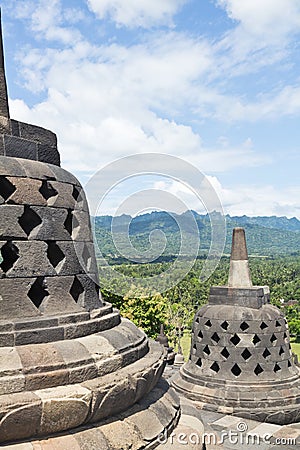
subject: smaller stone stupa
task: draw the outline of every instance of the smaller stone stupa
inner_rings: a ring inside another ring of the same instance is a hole
[[[190,359],[181,369],[173,383],[177,391],[189,398],[201,403],[204,408],[238,416],[282,425],[297,422],[300,418],[300,385],[299,368],[293,363],[287,322],[282,312],[270,303],[269,287],[252,286],[248,262],[248,256],[244,228],[234,228],[233,236],[228,286],[212,287],[210,291],[209,302],[196,313],[193,326]]]

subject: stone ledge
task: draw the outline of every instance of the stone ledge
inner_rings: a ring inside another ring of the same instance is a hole
[[[118,311],[112,308],[111,304],[107,304],[102,308],[89,312],[72,313],[68,315],[56,316],[48,316],[44,318],[38,315],[36,319],[31,318],[27,320],[19,321],[4,321],[0,322],[0,347],[7,347],[20,346],[32,344],[40,344],[64,340],[74,339],[108,330],[120,324],[121,319]]]
[[[75,428],[81,425],[105,419],[126,410],[141,399],[145,395],[152,390],[160,378],[165,365],[164,353],[161,346],[154,342],[150,343],[150,352],[144,357],[130,365],[120,369],[115,373],[109,374],[93,380],[80,384],[69,385],[46,389],[37,390],[31,393],[27,392],[0,396],[0,442],[5,442],[39,436],[44,436]],[[167,397],[164,402],[164,407],[159,408],[160,413],[166,407],[176,410],[172,417],[178,413],[179,405],[176,395],[166,393]],[[151,392],[148,402],[144,399],[133,408],[139,409],[143,401],[146,407],[154,403],[155,392]],[[153,405],[150,411],[156,410]],[[159,392],[160,397],[163,392]]]
[[[161,380],[152,391],[125,412],[111,417],[107,420],[96,423],[92,426],[82,427],[78,429],[74,429],[71,434],[60,435],[24,443],[13,443],[5,447],[14,450],[47,450],[51,449],[76,450],[150,450],[156,448],[159,443],[158,437],[156,433],[159,431],[165,436],[169,436],[177,424],[180,418],[180,407],[178,398],[172,391],[164,380]],[[164,417],[161,408],[163,404],[168,410],[168,420]],[[153,421],[149,423],[149,414],[148,407],[150,401],[152,403],[151,416]]]

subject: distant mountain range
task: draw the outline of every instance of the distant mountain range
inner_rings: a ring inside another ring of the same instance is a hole
[[[199,231],[200,241],[200,257],[209,251],[211,237],[210,220],[208,215],[201,215],[193,211],[188,211],[180,215],[166,212],[154,212],[132,217],[125,215],[114,218],[114,241],[111,234],[112,216],[100,216],[95,218],[95,229],[97,241],[103,255],[115,259],[122,259],[122,255],[116,248],[113,241],[118,242],[118,248],[126,247],[129,223],[129,235],[133,246],[132,255],[134,255],[134,247],[144,252],[150,249],[149,234],[155,230],[159,230],[164,233],[166,240],[163,257],[167,258],[178,253],[180,249],[181,237],[180,229],[184,231],[186,237],[185,246],[187,251],[195,245],[195,230],[191,225],[190,216],[192,212]],[[246,231],[247,241],[249,254],[259,256],[300,255],[300,222],[297,218],[275,217],[277,216],[266,217],[230,216],[226,216],[227,235],[224,253],[230,254],[232,228],[237,227],[244,227]],[[159,253],[164,242],[159,235],[155,244],[154,240],[153,254]]]

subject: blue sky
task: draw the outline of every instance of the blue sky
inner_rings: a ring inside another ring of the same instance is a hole
[[[283,215],[300,217],[300,183],[299,179],[300,115],[300,0],[33,0],[3,0],[2,11],[7,75],[11,117],[49,128],[57,133],[63,166],[74,173],[84,184],[98,169],[120,157],[147,152],[164,153],[183,158],[206,174],[221,199],[225,212],[234,215]],[[118,187],[102,213],[112,213],[123,197],[141,188],[158,187],[184,199],[188,207],[201,210],[195,199],[175,180],[148,177],[143,180],[135,178]]]

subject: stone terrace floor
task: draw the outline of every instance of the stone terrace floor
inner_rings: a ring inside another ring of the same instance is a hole
[[[160,450],[213,450],[217,449],[232,450],[265,450],[269,449],[288,450],[295,450],[300,448],[300,423],[282,426],[254,421],[220,413],[203,410],[198,406],[196,402],[181,397],[182,413],[179,423],[171,437],[157,447]],[[179,369],[171,365],[166,367],[164,375],[168,382],[169,382]],[[205,441],[205,445],[203,445],[203,432],[206,437]]]

